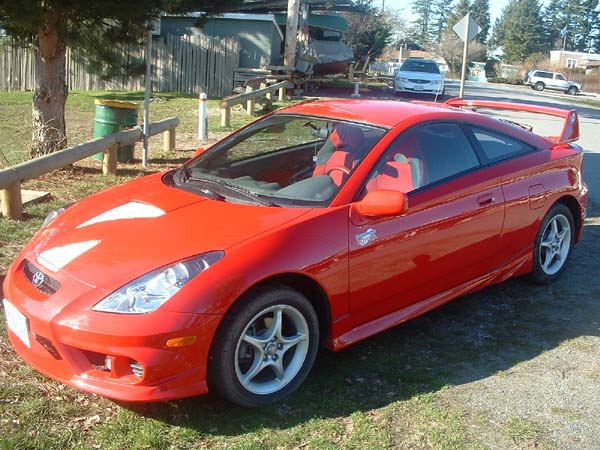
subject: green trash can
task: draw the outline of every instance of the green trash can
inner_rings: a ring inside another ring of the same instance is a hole
[[[94,138],[109,135],[127,128],[137,126],[138,104],[131,102],[116,100],[96,99],[95,118],[93,136]],[[133,162],[134,145],[120,146],[118,152],[118,162]],[[100,153],[93,156],[93,159],[102,160],[104,154]]]

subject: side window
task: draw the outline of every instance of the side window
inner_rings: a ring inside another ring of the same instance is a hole
[[[365,189],[365,193],[377,189],[385,189],[398,190],[407,193],[419,188],[453,176],[479,166],[479,161],[473,148],[459,125],[447,123],[432,123],[408,131],[397,137],[382,156],[369,176]]]
[[[486,158],[489,162],[493,162],[513,157],[533,151],[534,147],[522,142],[502,134],[477,128],[472,128],[473,135],[480,145]]]
[[[563,81],[567,81],[565,77],[561,74],[556,74],[555,76],[557,80]]]

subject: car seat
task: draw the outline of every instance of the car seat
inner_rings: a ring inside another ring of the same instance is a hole
[[[345,124],[336,124],[327,141],[322,147],[317,154],[317,158],[316,165],[313,171],[313,176],[329,175],[337,186],[341,185],[347,175],[343,170],[335,169],[340,168],[345,169],[349,173],[362,157],[364,135],[361,129],[356,126]]]

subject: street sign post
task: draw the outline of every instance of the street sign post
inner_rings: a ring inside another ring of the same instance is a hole
[[[454,31],[464,43],[463,52],[463,56],[461,76],[459,97],[464,98],[464,86],[465,82],[467,65],[468,42],[476,37],[482,30],[475,20],[472,19],[469,11],[460,21],[453,26]]]

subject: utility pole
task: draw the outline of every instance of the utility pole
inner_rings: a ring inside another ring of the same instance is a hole
[[[297,35],[300,0],[288,0],[287,20],[286,27],[285,43],[284,66],[295,67],[296,63]]]

